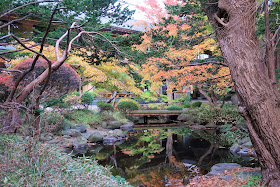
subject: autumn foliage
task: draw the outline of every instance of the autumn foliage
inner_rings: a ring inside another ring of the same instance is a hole
[[[150,82],[150,90],[155,91],[162,86],[164,81],[168,82],[168,91],[176,90],[191,91],[196,87],[199,87],[207,92],[212,92],[218,95],[226,95],[231,85],[231,79],[229,69],[225,64],[220,66],[219,61],[212,55],[220,55],[217,42],[211,38],[207,38],[203,39],[198,42],[193,42],[192,39],[200,36],[210,34],[207,29],[200,32],[191,33],[192,26],[189,24],[196,15],[189,15],[184,18],[181,18],[167,10],[171,7],[178,5],[183,6],[183,2],[176,0],[168,1],[170,0],[164,1],[165,7],[164,9],[157,1],[150,1],[148,0],[145,7],[137,6],[139,10],[143,11],[147,15],[148,21],[143,21],[139,23],[147,26],[147,32],[142,36],[143,42],[139,45],[135,45],[136,49],[147,54],[148,57],[145,63],[141,67],[141,75],[144,77],[142,83],[146,82]],[[199,56],[207,51],[211,53],[209,56],[213,59],[206,61]],[[199,18],[206,23],[207,17],[203,16]]]

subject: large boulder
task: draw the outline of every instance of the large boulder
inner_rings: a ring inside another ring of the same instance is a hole
[[[112,133],[113,136],[118,137],[124,138],[126,135],[123,131],[119,129],[115,129]]]
[[[76,126],[76,129],[80,131],[81,133],[85,133],[87,130],[86,125],[84,124],[80,124]]]
[[[236,163],[218,163],[211,167],[211,171],[205,176],[212,176],[224,173],[227,170],[231,170],[235,168],[242,168],[242,166]]]
[[[62,131],[63,136],[64,135],[67,135],[72,137],[76,137],[81,136],[81,132],[79,130],[75,129],[67,129],[69,130]]]
[[[103,136],[98,132],[93,132],[88,138],[88,142],[93,142],[91,143],[99,142],[103,140]]]
[[[108,121],[107,128],[115,129],[120,128],[121,124],[119,121]]]
[[[245,137],[247,138],[244,138],[240,140],[236,143],[234,144],[230,147],[230,151],[233,155],[244,156],[254,156],[254,157],[256,156],[253,150],[253,147],[252,142],[251,142],[249,137]]]
[[[193,119],[193,116],[189,114],[180,114],[177,118],[177,120],[182,121],[189,121]]]
[[[133,123],[126,123],[128,124],[121,125],[120,128],[125,130],[129,130],[133,129],[134,125]]]

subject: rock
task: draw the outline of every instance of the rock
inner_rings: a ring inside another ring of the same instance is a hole
[[[241,148],[243,149],[239,149],[241,150],[237,152],[238,155],[243,156],[251,156],[252,154],[251,149],[245,148]]]
[[[185,177],[183,180],[183,185],[188,185],[190,182],[189,178]]]
[[[103,121],[101,123],[102,128],[106,128],[107,126],[107,122]]]
[[[236,153],[239,152],[241,148],[239,144],[237,143],[233,144],[230,148],[230,152],[234,155],[238,154]]]
[[[81,136],[81,132],[79,130],[75,129],[69,129],[65,131],[62,131],[63,136],[64,135],[68,135],[72,137],[76,137]]]
[[[87,130],[86,125],[84,124],[80,124],[76,126],[76,129],[80,131],[82,133],[86,132]]]
[[[119,140],[115,137],[109,136],[105,137],[104,136],[103,142],[106,143],[113,143]]]
[[[250,138],[249,137],[245,137],[247,138],[244,138],[238,141],[239,146],[240,145],[244,144],[248,142],[250,142]]]
[[[182,160],[183,163],[192,164],[196,164],[197,162],[193,160],[183,159]]]
[[[42,133],[40,138],[41,138],[42,141],[49,141],[53,139],[53,134],[51,133]]]
[[[54,139],[47,142],[50,144],[57,144],[61,143],[59,139]]]
[[[117,135],[115,136],[124,138],[126,135],[123,131],[119,129],[116,129],[113,131],[113,135]]]
[[[188,121],[193,119],[193,116],[189,114],[180,114],[177,118],[177,120],[182,121]]]
[[[93,143],[98,142],[99,142],[103,140],[103,136],[98,132],[93,132],[88,138],[88,142],[95,142]]]
[[[196,130],[204,130],[207,128],[205,126],[201,125],[191,125],[190,128]]]
[[[254,153],[254,150],[252,151],[253,146],[251,142],[249,137],[245,137],[247,138],[244,138],[238,141],[238,143],[235,143],[232,147],[231,145],[230,151],[233,155],[246,156],[254,156],[253,151]]]
[[[209,173],[205,176],[211,176],[221,174],[225,172],[225,170],[230,170],[234,168],[242,168],[242,166],[236,163],[218,163],[211,167],[211,169],[210,173]]]
[[[86,138],[82,136],[78,136],[80,137],[77,137],[75,143],[79,145],[83,145],[88,143],[86,142],[88,142]]]
[[[245,171],[238,174],[237,175],[238,178],[242,180],[246,180],[253,176],[254,177],[260,175],[261,175],[261,170],[258,170],[254,171]]]
[[[217,128],[217,125],[213,123],[209,123],[205,125],[205,127],[210,128]]]
[[[224,176],[218,178],[221,179],[228,181],[234,177],[230,175],[228,176]]]
[[[121,125],[120,128],[125,130],[129,130],[133,129],[134,125],[133,123],[126,123],[128,124]]]
[[[89,151],[92,153],[96,153],[103,149],[105,147],[102,145],[96,144],[98,145],[93,145],[89,147]]]
[[[242,147],[244,147],[249,149],[253,148],[252,142],[250,141],[248,142],[247,142],[243,144],[242,143]]]
[[[109,121],[107,127],[108,128],[117,129],[115,128],[120,128],[121,124],[119,121]]]

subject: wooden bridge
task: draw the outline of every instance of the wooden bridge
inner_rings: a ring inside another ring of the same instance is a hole
[[[181,110],[138,110],[131,112],[126,115],[141,117],[144,117],[144,122],[145,124],[149,124],[148,122],[148,118],[154,116],[177,116],[183,113],[183,111]]]

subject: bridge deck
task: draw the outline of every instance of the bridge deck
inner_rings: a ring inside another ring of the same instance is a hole
[[[175,115],[179,115],[183,113],[183,111],[179,110],[139,110],[131,112],[127,115],[136,116],[162,116]]]

